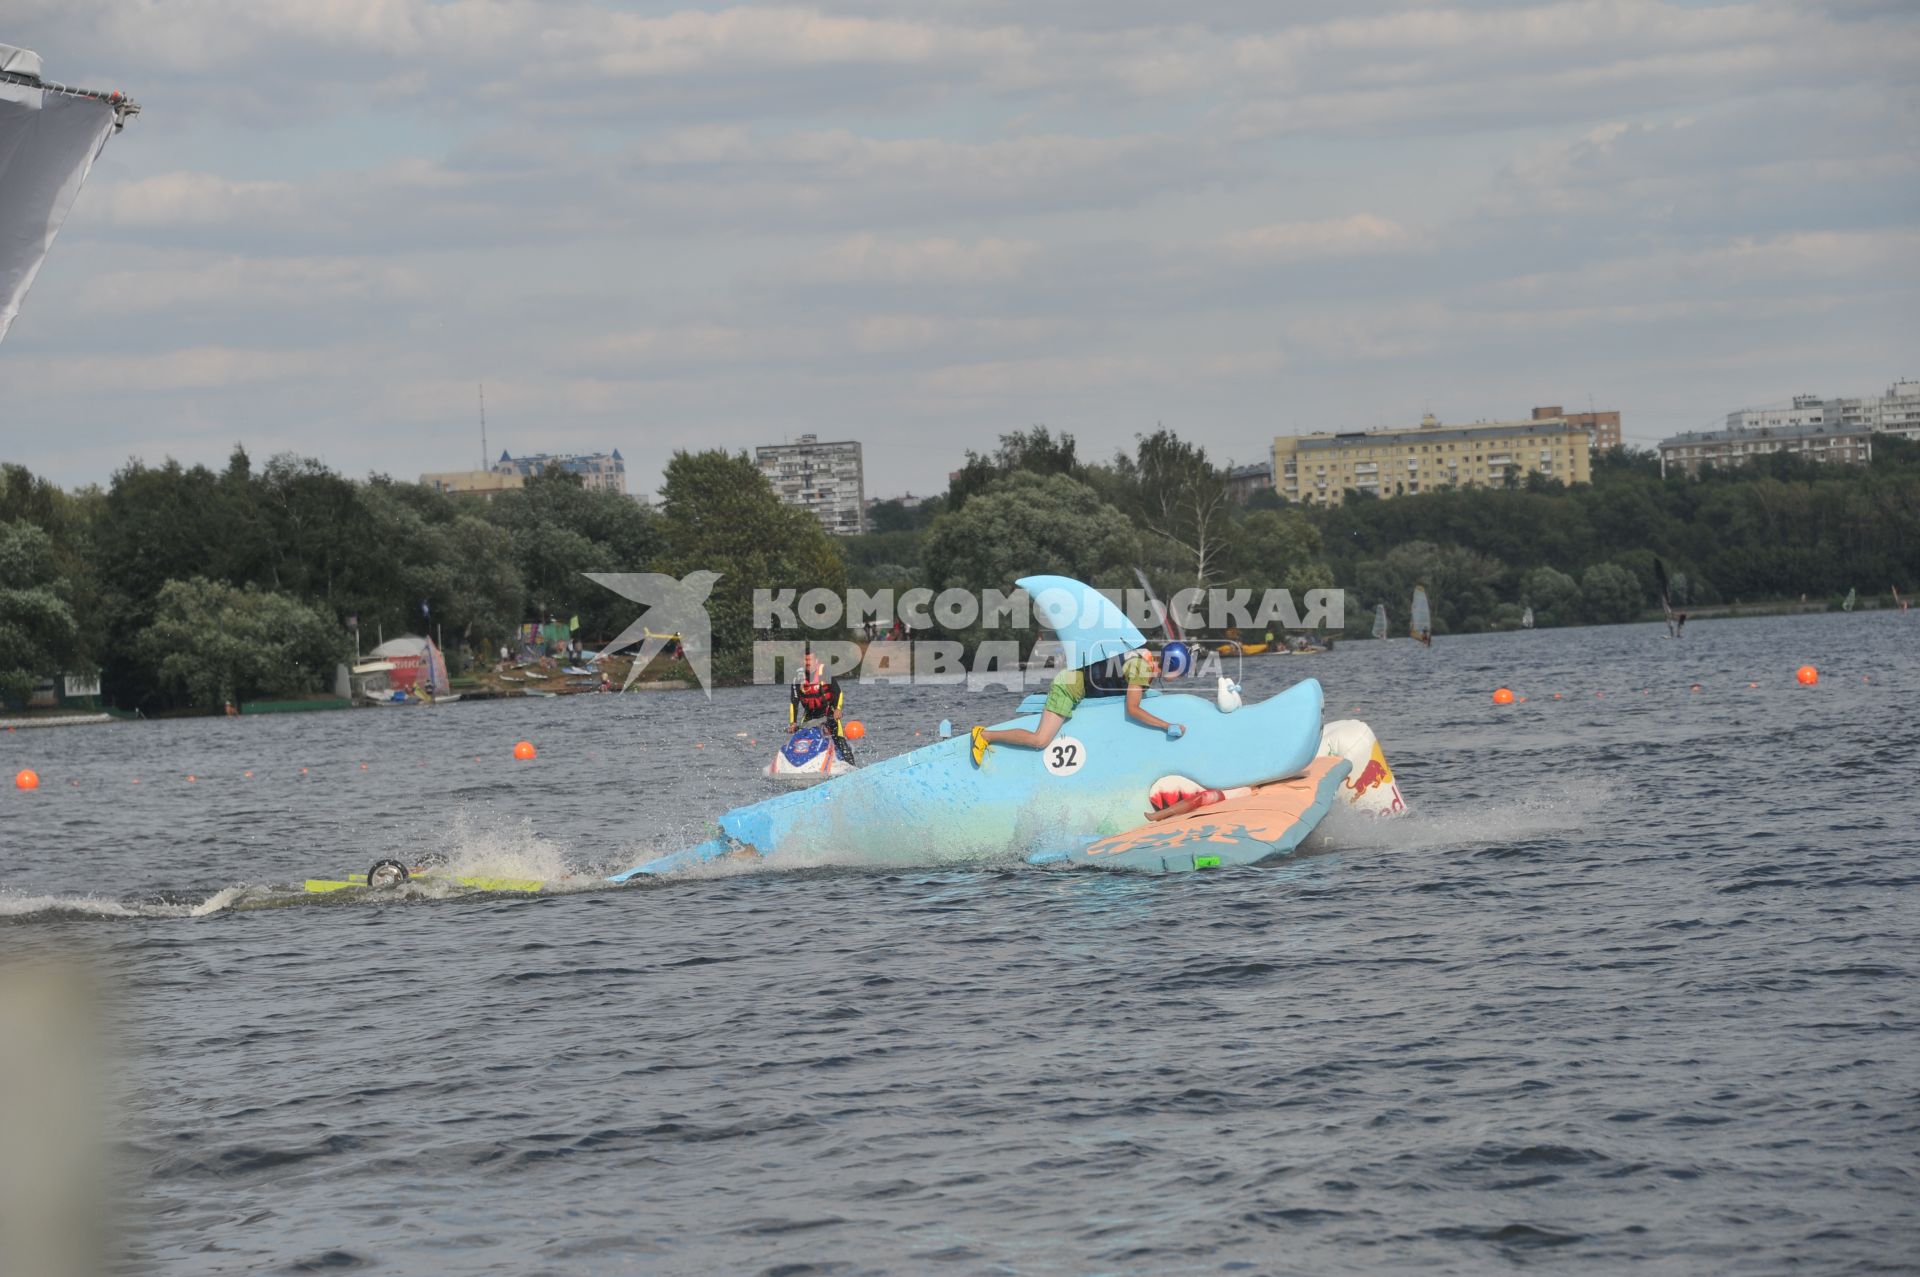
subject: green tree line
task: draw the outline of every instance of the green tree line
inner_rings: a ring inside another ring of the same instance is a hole
[[[130,462],[104,487],[67,492],[17,465],[0,466],[0,695],[18,701],[41,679],[62,672],[100,672],[108,701],[126,708],[215,707],[227,700],[322,690],[356,650],[352,622],[366,646],[403,633],[431,632],[441,637],[452,661],[496,651],[525,622],[579,618],[583,636],[608,639],[634,619],[634,606],[585,578],[587,571],[656,571],[678,576],[700,567],[723,573],[711,605],[722,674],[746,668],[752,587],[840,587],[842,559],[817,520],[781,503],[745,454],[681,453],[672,458],[658,508],[622,494],[585,489],[575,477],[553,471],[488,500],[380,477],[353,481],[310,459],[280,455],[259,468],[238,448],[224,469]]]
[[[1697,478],[1662,477],[1653,455],[1617,449],[1596,458],[1591,483],[1571,486],[1535,475],[1501,489],[1457,488],[1380,501],[1351,492],[1334,508],[1289,505],[1269,490],[1241,505],[1229,500],[1225,472],[1202,448],[1160,429],[1104,461],[1081,458],[1074,439],[1036,426],[967,457],[943,495],[918,504],[878,502],[865,535],[834,539],[805,511],[782,504],[745,453],[675,453],[656,504],[592,490],[557,472],[485,501],[377,476],[353,481],[312,460],[282,455],[258,467],[238,448],[224,469],[129,463],[104,487],[67,492],[13,464],[0,469],[0,694],[14,697],[55,671],[101,671],[107,697],[121,706],[165,707],[323,688],[354,647],[349,617],[368,638],[436,627],[451,655],[491,652],[523,622],[578,617],[588,639],[607,639],[633,619],[631,605],[582,576],[590,571],[720,572],[710,606],[717,677],[743,678],[750,664],[753,589],[1007,588],[1017,576],[1048,571],[1125,589],[1142,568],[1163,597],[1190,586],[1243,589],[1344,587],[1349,631],[1364,634],[1376,603],[1386,603],[1400,632],[1414,584],[1428,586],[1438,633],[1514,626],[1530,606],[1539,625],[1631,620],[1660,605],[1656,558],[1664,562],[1676,606],[1920,590],[1920,446],[1882,437],[1867,467],[1827,466],[1780,454]]]

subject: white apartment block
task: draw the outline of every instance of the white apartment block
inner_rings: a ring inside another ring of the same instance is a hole
[[[1920,443],[1920,381],[1903,380],[1894,383],[1884,395],[1878,397],[1830,400],[1825,403],[1825,410],[1829,421],[1878,433],[1897,434]]]
[[[815,434],[803,434],[793,443],[758,446],[755,451],[756,464],[782,501],[811,511],[831,534],[856,536],[866,530],[862,445],[854,441],[820,442]]]

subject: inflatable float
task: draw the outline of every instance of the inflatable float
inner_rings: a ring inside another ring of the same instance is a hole
[[[1310,678],[1260,702],[1243,703],[1238,687],[1223,679],[1215,696],[1148,690],[1151,712],[1186,729],[1178,741],[1126,719],[1124,697],[1088,699],[1042,751],[998,745],[975,767],[965,736],[943,740],[806,788],[728,811],[705,842],[633,866],[609,881],[684,871],[720,859],[753,858],[773,865],[835,862],[899,863],[902,855],[933,844],[948,859],[1000,859],[1015,851],[1031,862],[1170,872],[1262,860],[1294,851],[1337,802],[1360,797],[1347,783],[1378,750],[1364,724],[1333,742],[1321,732],[1322,688]],[[1021,579],[1073,667],[1147,645],[1140,631],[1092,588],[1059,576]],[[1233,796],[1171,820],[1148,822],[1153,792],[1176,781]],[[1037,727],[1044,695],[1035,694],[1002,727]],[[1381,784],[1377,773],[1368,777],[1368,794]]]
[[[537,893],[545,886],[544,881],[493,876],[447,874],[431,866],[417,866],[410,868],[398,860],[384,859],[373,864],[366,873],[341,875],[335,878],[312,878],[304,880],[303,889],[308,894],[330,894],[343,891],[393,888],[410,881],[447,884],[477,891]]]

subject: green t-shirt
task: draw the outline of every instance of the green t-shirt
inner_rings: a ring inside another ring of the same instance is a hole
[[[1086,670],[1081,669],[1063,671],[1056,675],[1050,686],[1044,709],[1065,718],[1070,717],[1087,694]],[[1151,686],[1154,675],[1153,668],[1143,653],[1135,652],[1128,656],[1122,667],[1122,676],[1127,688]]]

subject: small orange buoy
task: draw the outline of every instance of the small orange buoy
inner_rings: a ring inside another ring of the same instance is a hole
[[[359,763],[359,770],[368,770],[368,764],[364,763]]]
[[[1796,677],[1799,683],[1806,686],[1812,686],[1817,684],[1819,677],[1817,669],[1810,664],[1801,666],[1796,672]]]
[[[858,740],[863,739],[865,732],[864,723],[858,719],[845,723],[843,731],[848,740]]]
[[[249,770],[243,772],[243,778],[251,779],[253,776],[253,772]]]
[[[1698,683],[1695,683],[1690,686],[1690,691],[1694,693],[1698,693],[1702,691],[1702,685]]]
[[[1750,681],[1748,685],[1751,690],[1758,687],[1757,682]]]
[[[1552,697],[1554,699],[1562,699],[1562,694],[1555,692]]]
[[[1492,699],[1495,704],[1502,705],[1512,704],[1515,698],[1514,693],[1506,687],[1499,687],[1492,694]]]
[[[197,783],[197,777],[193,774],[188,774],[185,778],[188,783]]]
[[[15,781],[16,788],[23,790],[33,790],[38,788],[40,784],[40,779],[37,773],[30,769],[23,769],[16,774]]]
[[[525,761],[536,759],[537,751],[531,742],[523,740],[517,743],[513,748],[513,757],[517,760]]]
[[[302,767],[300,770],[300,775],[305,776],[309,774],[309,769],[306,767]]]

